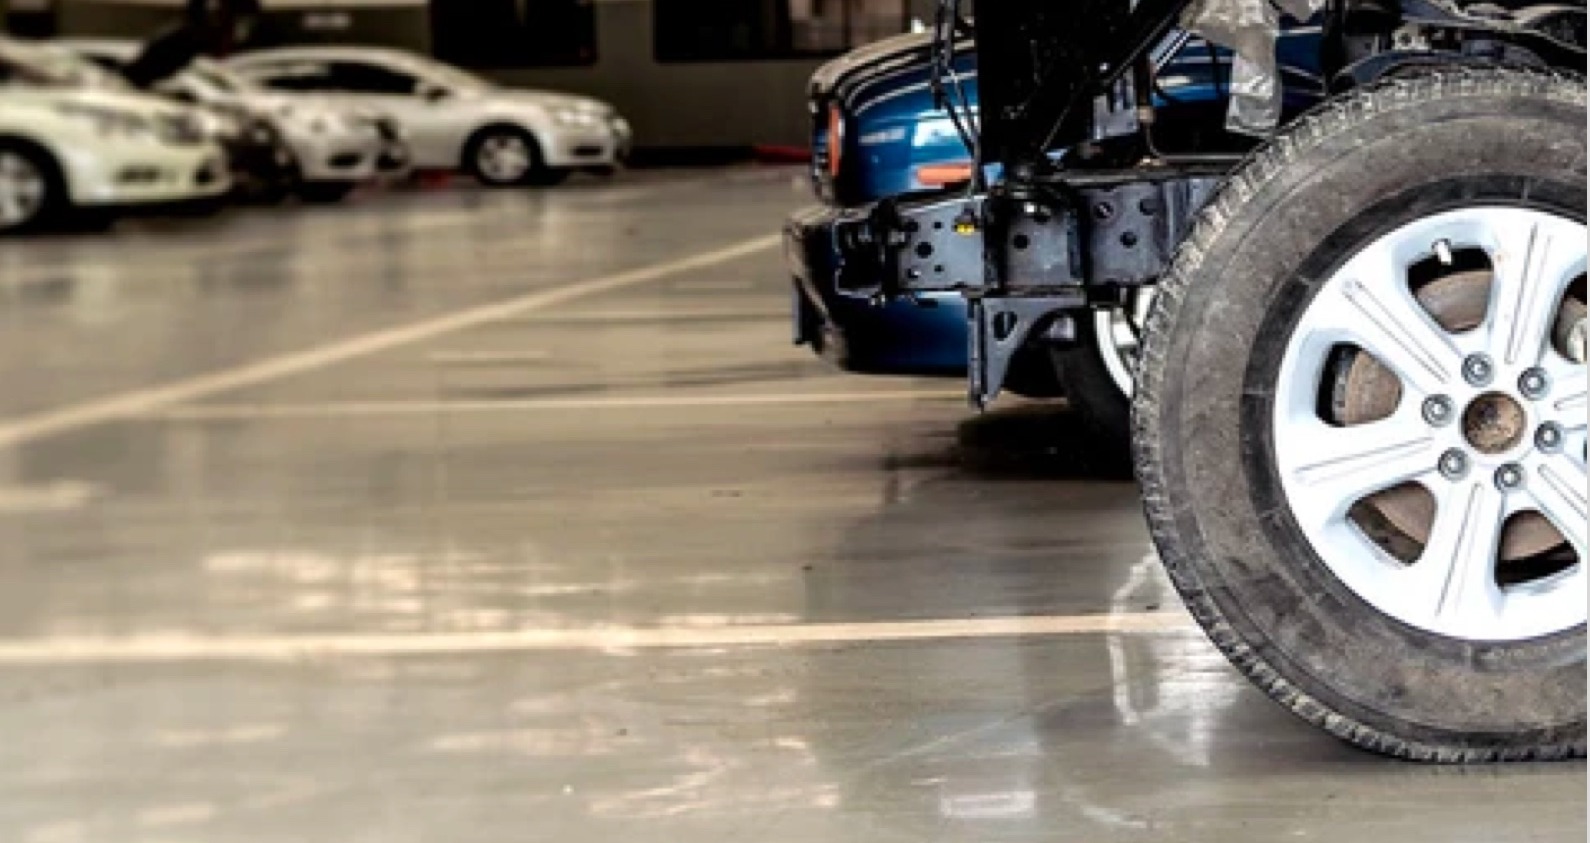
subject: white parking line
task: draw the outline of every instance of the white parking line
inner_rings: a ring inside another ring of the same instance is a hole
[[[437,352],[428,356],[428,361],[434,365],[466,367],[473,366],[489,367],[494,366],[511,366],[546,362],[552,359],[552,354],[548,351],[534,349],[519,351],[453,351]]]
[[[747,321],[789,319],[788,311],[776,311],[764,309],[678,309],[658,308],[647,310],[603,310],[550,314],[540,313],[505,321],[512,324],[565,325],[586,324],[609,325],[627,323],[642,323],[649,325],[677,322],[717,320],[743,320]]]
[[[340,402],[317,404],[220,404],[174,407],[154,414],[160,419],[190,421],[339,418],[363,416],[391,416],[471,413],[706,408],[872,403],[898,401],[965,401],[965,392],[909,390],[875,392],[689,396],[663,395],[597,398],[539,399],[482,401],[394,401]]]
[[[774,248],[782,242],[778,235],[754,238],[726,247],[666,263],[587,280],[364,335],[222,371],[21,417],[0,425],[0,448],[10,447],[118,419],[127,418],[218,393],[271,381],[553,306],[587,296],[617,290],[724,263]]]
[[[0,643],[0,666],[217,661],[280,661],[357,656],[458,655],[546,651],[606,651],[872,643],[1111,634],[1181,633],[1196,630],[1189,615],[1177,611],[1120,614],[1014,617],[883,622],[656,628],[530,629],[495,632],[373,635],[350,634],[242,637],[206,637],[54,638]]]

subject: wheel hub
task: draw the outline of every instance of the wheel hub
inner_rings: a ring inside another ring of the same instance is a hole
[[[1400,378],[1368,354],[1355,354],[1338,384],[1337,419],[1349,426],[1367,423],[1394,413],[1401,396]],[[1450,333],[1472,331],[1483,323],[1489,306],[1492,279],[1488,271],[1454,273],[1425,285],[1414,295],[1440,326]],[[1518,401],[1498,391],[1478,397],[1465,410],[1462,420],[1465,438],[1478,451],[1487,455],[1506,452],[1517,446],[1528,432],[1528,415]],[[1365,500],[1372,511],[1403,535],[1422,545],[1428,543],[1435,514],[1435,502],[1415,488],[1404,487],[1384,491]],[[1505,561],[1517,561],[1544,553],[1562,544],[1562,538],[1545,517],[1529,512],[1510,521],[1503,535],[1499,558]],[[1564,338],[1585,321],[1586,305],[1570,298],[1558,314],[1555,334]]]
[[[1464,436],[1471,445],[1482,453],[1492,455],[1503,453],[1516,447],[1523,439],[1527,428],[1528,418],[1522,406],[1510,396],[1497,392],[1483,395],[1471,402],[1463,417]]]

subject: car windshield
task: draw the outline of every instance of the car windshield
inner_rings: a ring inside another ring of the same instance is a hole
[[[455,90],[483,90],[496,87],[496,83],[456,67],[438,62],[424,61],[419,66],[423,76],[427,81],[444,88]]]

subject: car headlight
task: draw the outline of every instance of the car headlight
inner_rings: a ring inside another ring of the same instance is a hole
[[[575,127],[594,127],[600,123],[602,116],[598,113],[585,109],[571,108],[569,109],[560,109],[553,112],[554,119],[561,125]]]
[[[307,133],[316,135],[353,133],[359,131],[365,122],[353,114],[330,111],[320,111],[306,112],[300,111],[297,116],[298,123]]]
[[[64,103],[56,106],[56,111],[63,116],[81,120],[92,124],[103,137],[138,138],[155,137],[155,123],[146,116],[138,113],[99,106],[94,106],[76,103]]]
[[[207,115],[206,130],[211,137],[218,140],[243,138],[247,130],[244,120],[238,116],[230,113],[219,112]]]

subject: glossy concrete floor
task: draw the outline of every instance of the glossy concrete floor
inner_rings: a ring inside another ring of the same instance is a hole
[[[1239,679],[1188,624],[1156,568],[1129,483],[1097,476],[1059,408],[1011,408],[973,419],[950,382],[870,380],[834,374],[789,344],[779,249],[767,236],[803,194],[793,170],[641,173],[545,193],[438,192],[363,196],[344,209],[247,210],[217,219],[136,223],[114,233],[0,243],[0,840],[16,843],[231,841],[851,841],[1564,841],[1585,839],[1584,766],[1434,768],[1384,761],[1347,748],[1292,719]]]

